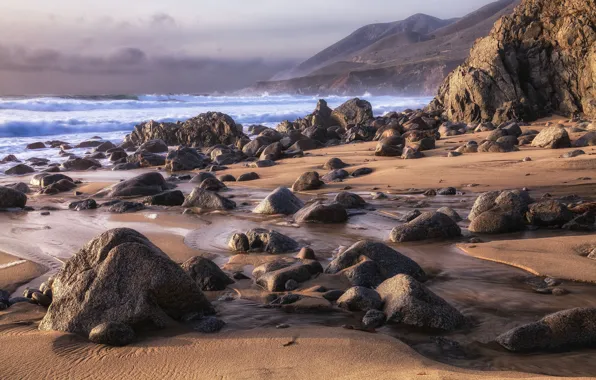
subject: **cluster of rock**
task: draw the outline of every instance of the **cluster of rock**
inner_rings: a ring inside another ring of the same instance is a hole
[[[477,198],[471,212],[468,217],[471,222],[468,229],[473,233],[496,234],[505,233],[523,230],[526,226],[556,228],[561,228],[578,231],[591,231],[595,229],[596,213],[585,204],[567,200],[559,200],[547,198],[538,201],[534,201],[525,190],[508,190],[506,191],[493,191],[482,194]]]

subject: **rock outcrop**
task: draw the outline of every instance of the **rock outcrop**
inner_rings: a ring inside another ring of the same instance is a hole
[[[477,41],[464,64],[453,71],[444,82],[430,108],[444,109],[450,120],[470,122],[481,121],[491,121],[499,123],[512,119],[530,121],[551,112],[567,115],[583,113],[589,117],[596,117],[596,88],[593,84],[596,80],[596,0],[523,0],[511,16],[505,16],[496,22],[489,36]]]

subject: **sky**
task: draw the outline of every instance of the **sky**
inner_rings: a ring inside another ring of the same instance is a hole
[[[161,87],[170,80],[179,83],[173,90],[186,90],[183,80],[188,80],[188,87],[213,91],[218,85],[215,79],[219,75],[222,90],[228,89],[233,81],[237,83],[242,72],[246,82],[266,79],[277,71],[300,62],[366,24],[401,20],[415,13],[425,13],[442,19],[462,16],[492,1],[489,0],[460,0],[452,2],[446,8],[444,0],[294,0],[105,0],[98,1],[84,0],[0,0],[2,4],[0,48],[0,94],[12,93],[99,92],[145,91]],[[69,82],[80,80],[79,90]]]

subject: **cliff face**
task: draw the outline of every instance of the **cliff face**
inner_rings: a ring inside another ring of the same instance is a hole
[[[496,22],[489,36],[477,41],[466,61],[449,75],[439,89],[439,94],[431,104],[431,108],[443,108],[450,119],[464,122],[485,121],[501,122],[513,118],[529,121],[551,112],[566,115],[583,113],[588,117],[596,117],[596,0],[523,0],[512,15],[503,17]]]

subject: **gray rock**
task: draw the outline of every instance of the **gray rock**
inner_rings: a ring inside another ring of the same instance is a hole
[[[446,187],[448,188],[444,188],[437,190],[437,195],[448,196],[457,194],[457,190],[453,187]]]
[[[401,221],[405,223],[407,223],[419,217],[422,213],[417,209],[414,210],[409,212],[404,215],[400,220]]]
[[[438,208],[437,212],[442,213],[448,216],[456,222],[458,222],[462,220],[461,216],[453,209],[449,207],[443,207],[439,209]]]
[[[186,199],[182,206],[185,207],[195,207],[203,209],[220,210],[228,210],[236,208],[236,203],[228,198],[225,198],[213,192],[197,188],[196,187]]]
[[[205,317],[200,320],[196,325],[195,323],[194,329],[202,333],[215,333],[219,331],[225,327],[226,323],[222,320],[215,317]]]
[[[186,273],[163,252],[137,231],[125,228],[120,228],[105,232],[89,242],[65,264],[62,270],[55,276],[51,287],[53,294],[52,304],[39,326],[40,330],[54,330],[81,334],[88,336],[92,329],[106,321],[123,323],[133,327],[137,325],[162,327],[166,325],[165,315],[178,321],[187,313],[194,312],[213,313],[213,309],[196,284]]]
[[[88,170],[92,168],[101,168],[102,166],[99,161],[89,158],[85,158],[73,157],[62,163],[61,167],[65,171],[81,171]]]
[[[27,201],[27,196],[23,193],[19,191],[6,187],[0,186],[0,209],[11,208],[25,208]]]
[[[384,312],[388,321],[410,325],[425,328],[439,329],[449,331],[454,330],[459,327],[464,323],[464,317],[460,312],[444,300],[436,295],[409,275],[400,274],[387,280],[376,289],[384,303]]]
[[[256,280],[257,284],[269,291],[276,292],[285,291],[285,285],[288,280],[294,280],[298,283],[304,282],[310,279],[311,275],[311,271],[308,265],[304,264],[299,264],[269,272],[262,275]]]
[[[571,147],[571,142],[568,134],[564,127],[555,125],[544,129],[536,136],[532,142],[532,146],[535,147],[554,149],[566,148]]]
[[[323,165],[323,169],[329,170],[333,170],[344,169],[344,168],[349,166],[348,164],[344,163],[341,159],[337,158],[331,158]]]
[[[347,209],[359,209],[367,206],[367,204],[365,200],[357,194],[343,191],[336,195],[334,202],[339,204]]]
[[[98,205],[94,199],[85,199],[87,200],[76,201],[69,204],[69,209],[76,211],[89,210],[93,209],[97,209]]]
[[[281,260],[276,260],[267,262],[257,267],[253,270],[252,275],[256,280],[265,274],[271,272],[279,270],[285,268],[289,267],[295,264],[294,262],[284,260],[280,259]]]
[[[347,128],[352,125],[364,124],[373,118],[372,106],[369,102],[358,98],[354,98],[344,103],[332,111],[331,116],[331,120],[338,125],[344,128]]]
[[[352,311],[367,311],[373,309],[380,309],[382,306],[382,300],[378,293],[374,290],[363,287],[352,287],[345,292],[337,301],[339,307]]]
[[[113,204],[107,208],[108,212],[121,214],[122,213],[136,212],[145,209],[145,205],[141,203],[136,202],[124,201],[120,201],[114,204]]]
[[[447,239],[461,236],[461,230],[455,221],[445,214],[438,212],[425,212],[417,218],[403,225],[396,227],[391,231],[390,238],[392,242],[403,242],[418,241],[430,239]]]
[[[169,172],[188,171],[205,167],[204,157],[195,149],[186,147],[180,147],[175,150],[169,152],[165,161],[165,169]]]
[[[7,184],[6,187],[7,187],[20,192],[26,194],[30,193],[31,191],[28,185],[22,182],[18,182],[18,183],[11,184]]]
[[[89,340],[94,343],[115,346],[124,346],[133,342],[135,338],[135,332],[130,326],[124,323],[116,322],[105,322],[107,323],[102,323],[92,329],[89,334]]]
[[[144,143],[139,147],[138,151],[146,151],[152,153],[163,153],[168,152],[168,146],[163,140],[157,139],[154,140],[150,140]]]
[[[383,311],[377,310],[372,309],[367,311],[362,320],[362,324],[364,328],[369,329],[375,329],[381,327],[385,324],[386,317]]]
[[[127,180],[118,183],[101,191],[97,194],[98,196],[117,197],[131,197],[150,196],[158,194],[170,189],[173,186],[169,184],[160,173],[151,172],[149,173],[145,173]]]
[[[185,197],[181,190],[171,190],[146,198],[144,203],[149,205],[172,206],[180,206],[185,202]]]
[[[293,279],[291,279],[287,281],[285,285],[285,290],[288,291],[293,291],[297,289],[298,289],[299,286],[298,282]]]
[[[189,181],[191,183],[200,184],[209,178],[215,178],[215,176],[213,173],[207,172],[200,172]]]
[[[257,180],[261,178],[259,176],[258,174],[254,172],[249,172],[251,173],[245,173],[241,175],[237,178],[237,182],[241,182]]]
[[[204,180],[198,187],[198,188],[209,191],[216,192],[226,190],[228,189],[226,185],[225,184],[214,177],[209,177]]]
[[[495,205],[495,201],[500,194],[500,191],[490,191],[492,192],[487,192],[480,195],[476,200],[470,213],[468,217],[469,220],[472,221],[478,216],[484,212],[492,209]]]
[[[188,260],[182,264],[182,267],[187,274],[194,280],[201,290],[206,291],[220,291],[225,289],[229,285],[235,282],[227,276],[215,263],[208,259],[197,256]]]
[[[573,158],[577,157],[581,155],[585,155],[586,154],[585,151],[581,150],[573,150],[562,155],[561,158]]]
[[[548,200],[532,204],[526,214],[526,219],[529,224],[540,226],[560,226],[574,219],[574,214],[568,209],[566,205],[561,202],[554,200]]]
[[[327,183],[340,181],[348,177],[349,173],[346,171],[342,169],[336,169],[338,170],[333,170],[329,172],[326,174],[321,178],[323,182]]]
[[[320,180],[318,172],[306,172],[299,177],[295,182],[292,187],[292,191],[301,191],[316,190],[322,187],[325,184]]]
[[[228,243],[228,247],[232,250],[236,252],[247,252],[250,250],[250,246],[248,238],[245,234],[241,233],[235,233],[230,239]]]
[[[366,168],[361,168],[357,169],[351,174],[353,178],[354,177],[359,177],[373,173],[373,169],[364,167]]]
[[[346,209],[338,203],[324,204],[318,201],[299,210],[294,216],[295,221],[300,224],[305,223],[345,223],[348,219],[348,215]]]
[[[512,213],[495,208],[481,214],[472,221],[468,228],[469,231],[474,233],[497,234],[512,232],[519,230],[523,227],[523,224],[521,218],[512,214]]]
[[[49,307],[52,303],[52,299],[44,294],[39,292],[34,292],[32,295],[31,299],[35,302],[41,306],[45,307]]]
[[[268,252],[266,253],[276,254],[292,252],[298,250],[299,246],[298,242],[276,231],[257,228],[251,230],[246,233],[251,251]]]
[[[279,187],[266,197],[253,211],[254,213],[263,214],[279,214],[290,215],[294,214],[304,206],[304,203],[298,198],[288,189],[284,187]]]
[[[356,286],[370,288],[375,288],[386,279],[376,262],[366,258],[367,257],[361,257],[365,259],[352,266],[345,269],[341,272],[348,280],[352,286]]]
[[[591,348],[596,347],[596,308],[575,308],[551,314],[536,322],[521,326],[513,329],[497,337],[496,341],[508,350],[516,352],[556,351],[563,350],[568,350],[574,348]]]
[[[361,259],[362,255],[376,263],[381,273],[383,280],[394,276],[398,274],[408,274],[421,281],[426,281],[426,275],[422,268],[414,261],[402,254],[394,250],[390,247],[382,243],[369,241],[359,241],[337,256],[329,265],[326,269],[326,273],[334,274],[358,264],[362,261]]]
[[[337,289],[335,290],[330,290],[322,294],[323,298],[324,298],[330,302],[334,302],[338,300],[345,292],[342,290]]]

